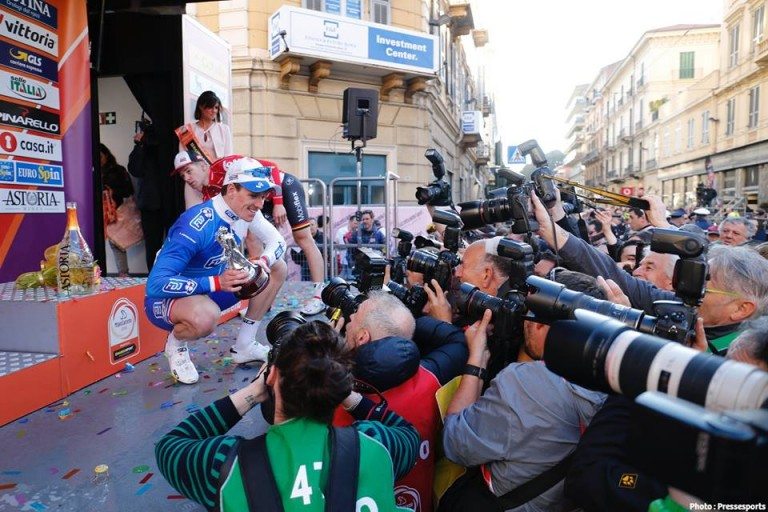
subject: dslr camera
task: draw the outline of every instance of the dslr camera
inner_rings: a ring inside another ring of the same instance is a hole
[[[387,285],[389,292],[400,300],[411,312],[416,319],[423,315],[423,310],[428,301],[428,297],[423,287],[419,285],[413,285],[409,288],[402,284],[396,282],[392,280]]]
[[[415,196],[419,205],[444,206],[450,206],[452,203],[450,184],[443,180],[445,173],[445,167],[442,155],[435,148],[428,148],[424,155],[432,165],[432,169],[435,180],[431,182],[425,187],[417,187]]]
[[[387,264],[387,258],[379,251],[365,247],[358,247],[354,253],[355,267],[355,271],[357,275],[357,288],[363,293],[367,293],[369,290],[382,288]]]
[[[390,260],[390,268],[391,282],[405,284],[406,280],[406,260],[413,248],[414,235],[410,232],[399,228],[394,228],[392,231],[392,237],[398,239],[397,251],[397,255]]]
[[[352,314],[356,312],[360,304],[365,301],[367,297],[364,293],[355,294],[352,290],[352,285],[340,277],[333,277],[325,288],[321,291],[321,300],[329,307],[326,311],[326,315],[329,319],[334,320],[343,315],[346,323],[348,323]]]

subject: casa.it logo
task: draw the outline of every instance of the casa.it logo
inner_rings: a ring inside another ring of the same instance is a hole
[[[11,92],[24,99],[39,101],[44,99],[47,97],[47,93],[45,89],[39,85],[29,82],[25,78],[18,76],[11,76],[9,85]]]
[[[9,53],[11,57],[20,61],[26,62],[32,65],[37,66],[42,66],[42,58],[38,56],[29,53],[16,48],[9,49]]]
[[[407,486],[402,485],[396,487],[394,490],[396,505],[398,507],[402,507],[407,508],[415,512],[421,512],[422,508],[419,492],[415,489]]]
[[[8,131],[0,133],[0,148],[6,153],[11,154],[15,152],[18,146],[17,138]]]

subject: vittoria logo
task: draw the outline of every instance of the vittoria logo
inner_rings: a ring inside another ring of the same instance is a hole
[[[58,37],[55,33],[29,23],[22,19],[7,13],[0,13],[0,34],[12,40],[16,40],[58,58]]]

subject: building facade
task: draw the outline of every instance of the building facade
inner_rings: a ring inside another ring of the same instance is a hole
[[[434,179],[431,166],[424,156],[425,149],[435,148],[442,154],[455,201],[477,197],[487,183],[494,156],[490,138],[495,131],[489,97],[478,77],[478,67],[470,67],[466,47],[479,54],[488,40],[487,32],[475,30],[470,5],[421,0],[233,0],[187,5],[187,12],[232,44],[233,62],[233,94],[232,123],[235,151],[277,162],[280,167],[308,180],[311,205],[320,205],[320,186],[313,185],[318,179],[327,185],[337,177],[355,177],[356,164],[351,144],[342,134],[343,94],[346,88],[375,89],[379,94],[377,132],[362,151],[363,176],[382,176],[387,172],[397,174],[400,204],[415,204],[415,188]],[[353,181],[340,181],[334,187],[334,204],[355,204],[357,195]],[[363,182],[362,202],[369,205],[384,203],[383,181]]]

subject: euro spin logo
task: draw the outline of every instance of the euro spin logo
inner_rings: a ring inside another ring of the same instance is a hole
[[[38,66],[38,67],[42,65],[42,61],[41,57],[31,54],[16,48],[12,48],[8,50],[11,57],[21,61],[26,62],[34,66]]]
[[[205,227],[207,223],[211,221],[213,217],[213,212],[212,208],[206,207],[201,209],[199,213],[189,222],[190,227],[191,227],[197,231],[201,231]]]
[[[18,76],[11,76],[10,81],[10,91],[20,97],[26,99],[39,101],[44,99],[47,97],[47,93],[43,87],[28,82],[25,78]]]

